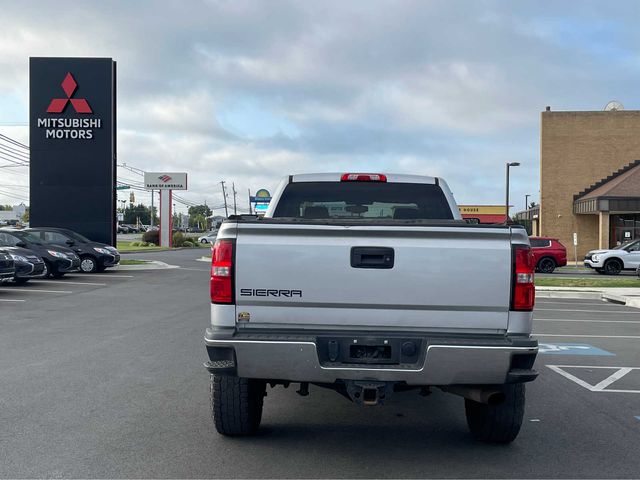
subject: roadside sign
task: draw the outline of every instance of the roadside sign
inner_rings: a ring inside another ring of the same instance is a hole
[[[117,212],[117,220],[120,222],[124,221],[124,213],[119,212],[118,214]]]
[[[118,185],[117,187],[116,185],[116,190],[127,190],[131,188],[129,185]]]
[[[169,190],[187,190],[187,172],[145,172],[144,175],[145,189]]]
[[[574,232],[573,235],[573,245],[576,246],[578,245],[578,239],[577,232]]]
[[[267,203],[271,201],[272,197],[265,197],[252,196],[251,195],[250,200],[252,203]]]

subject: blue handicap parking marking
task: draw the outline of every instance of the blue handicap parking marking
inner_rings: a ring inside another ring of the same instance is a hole
[[[560,355],[573,355],[596,356],[615,356],[615,354],[588,344],[568,343],[539,343],[539,353],[543,354]]]

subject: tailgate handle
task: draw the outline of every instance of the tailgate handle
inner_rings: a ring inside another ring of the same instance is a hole
[[[366,268],[389,269],[394,267],[394,252],[393,248],[383,247],[351,247],[351,267],[356,268]]]

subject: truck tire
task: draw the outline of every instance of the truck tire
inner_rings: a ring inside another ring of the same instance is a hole
[[[465,410],[468,427],[471,433],[476,440],[493,443],[510,443],[516,438],[520,430],[524,414],[525,396],[525,385],[521,383],[504,385],[501,389],[505,395],[505,400],[501,404],[495,405],[482,404],[465,398]]]
[[[263,399],[265,395],[266,385],[262,380],[243,378],[232,376],[211,375],[211,391],[212,414],[215,427],[218,433],[227,436],[245,436],[255,434],[260,426],[263,406]]]

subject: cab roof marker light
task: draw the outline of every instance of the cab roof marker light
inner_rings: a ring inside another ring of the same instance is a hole
[[[383,174],[359,173],[346,173],[341,176],[341,182],[351,181],[358,182],[387,182],[387,177]]]

